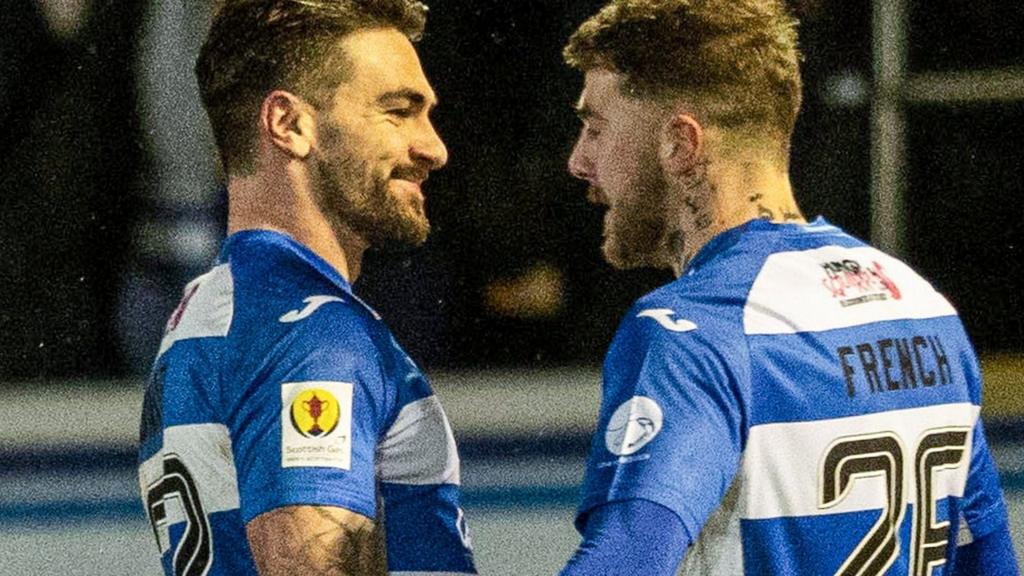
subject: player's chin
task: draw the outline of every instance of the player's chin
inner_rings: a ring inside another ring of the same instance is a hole
[[[385,230],[379,230],[370,241],[375,250],[386,252],[404,252],[421,246],[426,242],[432,227],[424,214],[408,209],[401,219],[397,219]]]
[[[662,268],[666,267],[656,250],[649,246],[636,246],[625,244],[614,236],[607,236],[602,246],[602,254],[606,262],[614,268],[620,270],[628,270],[646,268]]]

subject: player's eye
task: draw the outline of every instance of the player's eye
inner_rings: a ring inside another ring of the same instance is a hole
[[[388,115],[396,118],[405,119],[413,117],[416,113],[414,109],[410,107],[402,107],[400,108],[395,108],[387,110],[386,112]]]

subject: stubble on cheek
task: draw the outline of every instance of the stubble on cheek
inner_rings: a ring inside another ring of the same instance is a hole
[[[626,195],[619,204],[608,211],[605,221],[605,241],[603,250],[606,260],[616,268],[624,269],[646,267],[664,268],[670,264],[666,254],[666,182],[652,150],[650,155],[635,168],[636,177],[625,184]]]

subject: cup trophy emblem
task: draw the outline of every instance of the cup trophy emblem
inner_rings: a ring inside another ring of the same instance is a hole
[[[339,409],[338,402],[330,392],[322,389],[309,389],[302,392],[293,400],[291,408],[291,420],[295,430],[306,437],[317,438],[325,436],[331,433],[337,425],[339,420]]]

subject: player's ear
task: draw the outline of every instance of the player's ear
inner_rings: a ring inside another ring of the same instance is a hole
[[[664,170],[669,174],[684,174],[690,170],[703,159],[704,151],[704,134],[702,126],[691,114],[684,112],[678,112],[672,114],[662,126],[659,136],[659,160]]]
[[[265,97],[260,110],[260,129],[277,150],[297,159],[304,159],[310,154],[315,142],[315,119],[311,107],[292,93],[276,89]]]

